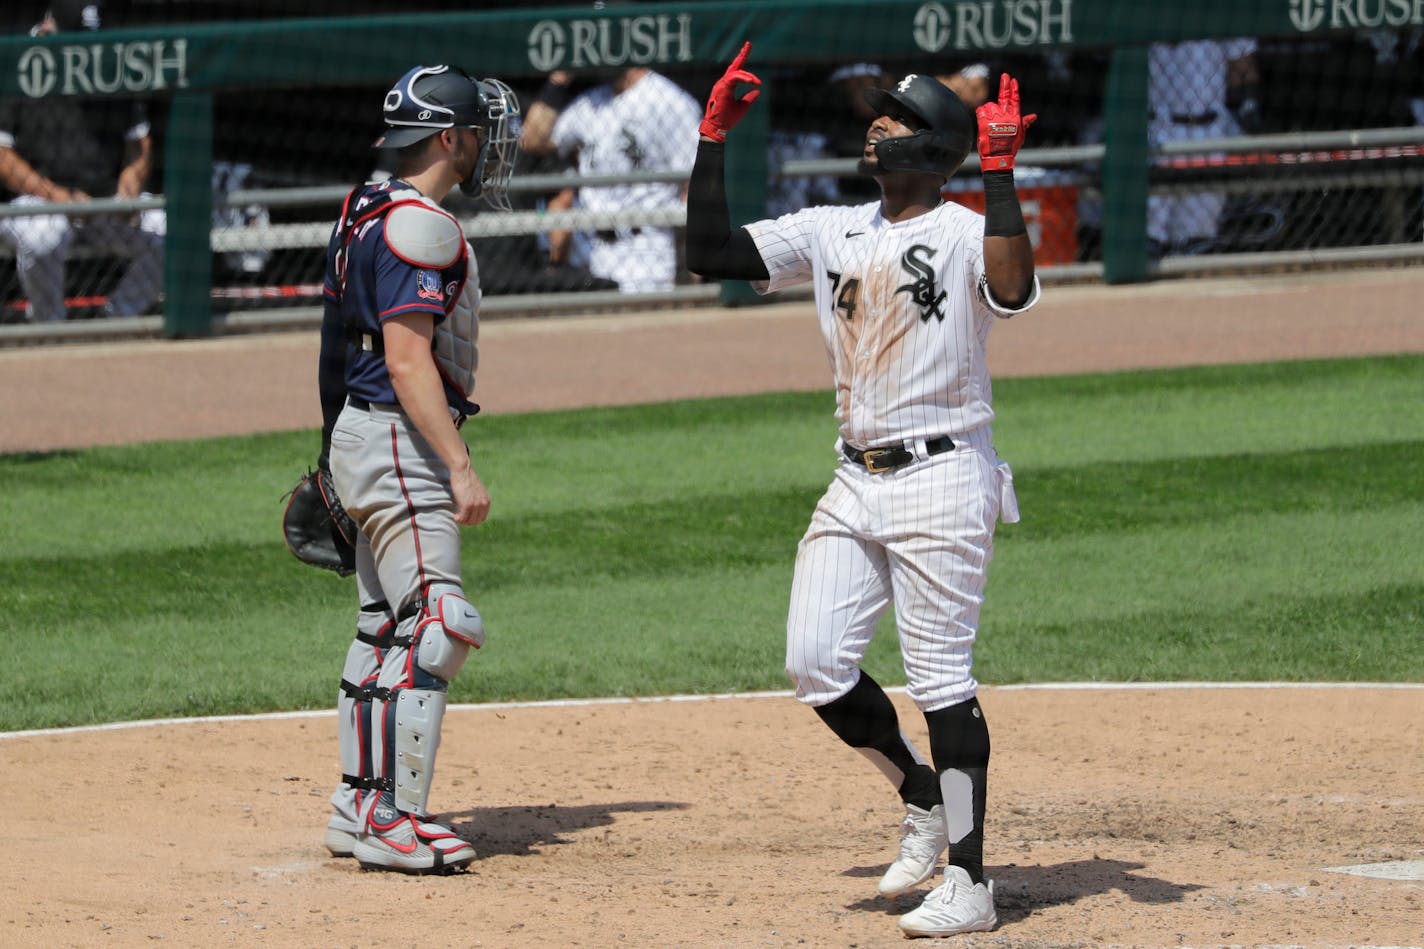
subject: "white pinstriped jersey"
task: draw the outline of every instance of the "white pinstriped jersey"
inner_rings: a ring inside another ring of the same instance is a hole
[[[876,202],[864,205],[815,207],[746,225],[766,265],[770,280],[752,283],[757,292],[766,293],[813,281],[818,316],[834,375],[841,438],[860,448],[969,432],[993,420],[992,399],[985,347],[992,320],[1028,310],[1041,296],[1037,278],[1028,302],[1014,310],[994,302],[983,279],[983,215],[949,202],[929,212],[898,223],[885,221]]]

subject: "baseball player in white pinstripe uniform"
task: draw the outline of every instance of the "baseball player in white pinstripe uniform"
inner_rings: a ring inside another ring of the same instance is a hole
[[[758,79],[743,68],[748,43],[710,94],[690,188],[687,255],[690,269],[705,276],[748,279],[762,293],[810,282],[835,381],[841,462],[799,546],[789,610],[786,667],[801,701],[813,707],[836,735],[870,759],[894,785],[907,809],[900,852],[877,886],[883,896],[898,896],[929,880],[948,849],[943,882],[899,922],[907,936],[938,936],[992,929],[997,923],[990,882],[983,877],[983,835],[989,738],[970,666],[996,521],[1018,520],[1010,473],[993,448],[991,391],[984,349],[992,322],[1030,309],[1040,297],[1031,249],[1013,180],[1013,161],[1033,116],[1020,116],[1017,82],[1005,74],[998,99],[973,112],[932,76],[909,75],[889,89],[865,93],[879,115],[869,126],[860,169],[881,184],[881,201],[854,207],[819,207],[730,228],[722,162],[725,135],[758,96]],[[910,743],[884,690],[859,668],[878,621],[893,602],[910,696],[927,720],[932,765]],[[978,143],[987,200],[985,215],[941,201],[939,189]]]

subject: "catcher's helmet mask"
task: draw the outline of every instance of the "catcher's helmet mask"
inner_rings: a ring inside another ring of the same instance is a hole
[[[955,93],[931,76],[911,74],[889,89],[871,88],[864,91],[864,99],[881,115],[896,116],[907,114],[917,119],[921,128],[908,136],[884,139],[874,145],[875,163],[862,160],[857,169],[864,174],[877,175],[898,172],[933,173],[947,180],[961,166],[976,143],[978,129],[977,118]]]
[[[492,207],[509,210],[507,187],[518,158],[519,104],[513,90],[497,79],[477,80],[458,68],[439,65],[412,67],[386,94],[383,109],[387,131],[373,144],[374,148],[402,148],[422,141],[446,129],[470,128],[484,130],[479,155],[470,174],[460,182],[460,190],[469,197],[483,197]]]

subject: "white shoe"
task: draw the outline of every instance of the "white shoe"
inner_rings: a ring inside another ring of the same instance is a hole
[[[403,814],[394,825],[387,827],[370,823],[366,832],[359,835],[353,847],[353,855],[365,870],[391,870],[412,874],[451,873],[469,864],[477,856],[473,846],[447,826],[431,821],[417,820],[413,815]]]
[[[333,814],[329,819],[325,832],[323,843],[334,857],[349,857],[353,855],[353,850],[358,834],[358,824],[347,820],[338,814]]]
[[[948,835],[943,806],[936,805],[928,811],[913,805],[906,805],[907,812],[901,826],[902,837],[899,854],[878,883],[878,892],[884,896],[896,896],[909,891],[934,876],[940,854],[948,847]]]
[[[899,925],[906,936],[948,936],[970,932],[988,932],[997,925],[997,916],[994,906],[992,880],[973,885],[967,871],[953,865],[945,867],[943,883],[928,894],[921,906],[900,918]]]

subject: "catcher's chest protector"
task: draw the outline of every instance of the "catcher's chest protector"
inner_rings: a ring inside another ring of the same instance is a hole
[[[477,264],[472,249],[467,246],[467,277],[460,293],[454,300],[446,319],[435,327],[433,343],[435,356],[445,379],[468,398],[473,395],[475,387],[475,374],[478,364],[478,336],[481,293],[479,286]]]
[[[430,292],[442,295],[446,318],[435,326],[432,344],[433,355],[446,382],[467,398],[473,394],[478,360],[478,320],[481,297],[474,254],[455,218],[413,189],[387,190],[366,194],[353,210],[351,201],[362,189],[351,193],[338,225],[337,294],[346,323],[348,339],[366,330],[345,299],[345,269],[350,242],[379,226],[390,249],[403,259],[430,270],[421,272],[434,282]]]

